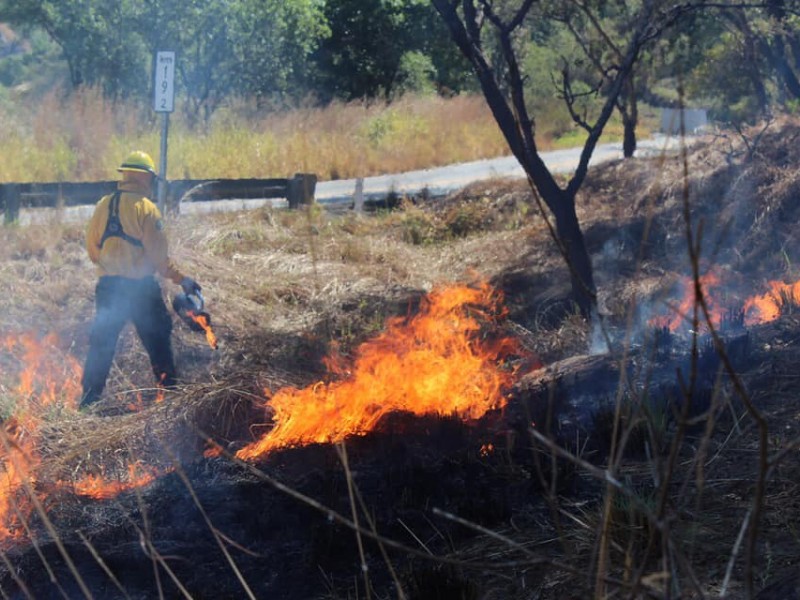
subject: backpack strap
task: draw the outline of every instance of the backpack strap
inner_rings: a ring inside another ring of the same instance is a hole
[[[109,214],[104,232],[100,241],[100,246],[101,250],[107,238],[118,237],[139,248],[143,248],[143,244],[140,240],[129,235],[124,232],[119,216],[119,206],[121,191],[117,190],[113,195],[109,203]]]

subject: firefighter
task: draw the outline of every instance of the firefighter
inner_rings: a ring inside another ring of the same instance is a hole
[[[185,294],[197,294],[202,290],[197,282],[181,273],[170,260],[162,216],[156,205],[149,199],[157,176],[153,160],[146,152],[134,151],[128,155],[118,169],[122,176],[117,191],[100,199],[88,224],[86,242],[89,257],[95,265],[99,278],[95,292],[96,315],[90,333],[89,349],[83,373],[81,408],[85,408],[99,399],[103,391],[113,358],[118,337],[125,324],[131,320],[148,355],[158,385],[170,388],[177,382],[171,343],[172,320],[162,297],[161,287],[155,277],[156,273],[181,286]]]

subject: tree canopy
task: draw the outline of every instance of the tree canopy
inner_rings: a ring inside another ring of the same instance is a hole
[[[178,54],[177,90],[189,114],[198,120],[209,117],[220,104],[235,97],[255,98],[259,102],[293,103],[310,97],[317,101],[392,98],[407,91],[450,94],[481,87],[467,60],[453,43],[431,0],[116,0],[0,0],[0,18],[36,41],[33,60],[0,53],[0,85],[22,84],[34,68],[52,60],[56,47],[71,87],[95,86],[112,98],[147,100],[151,95],[151,63],[156,50],[173,50]],[[666,35],[643,50],[615,105],[630,133],[636,125],[639,101],[660,105],[676,104],[676,76],[684,78],[689,101],[711,108],[715,115],[726,120],[754,119],[776,102],[792,109],[800,100],[800,16],[793,0],[766,0],[762,3],[715,2],[691,1],[682,20]],[[514,41],[525,76],[524,83],[528,105],[546,111],[564,133],[580,126],[574,116],[586,120],[606,96],[627,37],[642,6],[641,0],[608,3],[600,0],[542,0],[532,3],[529,17],[517,30]],[[503,52],[498,39],[484,41],[487,55],[494,63]],[[489,4],[500,14],[524,3],[497,0]],[[564,101],[569,101],[576,114],[563,113]]]

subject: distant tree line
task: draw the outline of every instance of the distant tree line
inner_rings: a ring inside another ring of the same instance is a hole
[[[391,99],[407,91],[449,94],[481,89],[479,83],[431,0],[0,0],[0,20],[22,30],[34,42],[32,52],[41,55],[56,48],[67,69],[70,86],[99,86],[110,98],[149,98],[151,63],[155,51],[167,49],[178,52],[178,86],[188,113],[201,121],[229,98],[246,97],[265,102],[290,104],[308,98],[324,103],[334,99]],[[800,100],[800,36],[797,0],[774,0],[745,4],[730,1],[683,3],[693,7],[668,33],[643,49],[614,106],[631,132],[636,124],[639,101],[663,105],[676,104],[676,76],[683,75],[688,96],[724,119],[753,118],[778,102],[794,108]],[[585,119],[601,102],[644,0],[540,0],[528,11],[513,36],[530,102],[540,109],[565,103],[572,112],[555,116],[565,130],[573,127],[576,114]],[[0,58],[0,85],[20,84],[41,62],[41,57],[13,55]],[[502,57],[502,44],[497,36],[485,41],[489,61]],[[496,0],[485,4],[499,13],[524,5],[523,1]]]
[[[320,103],[334,99],[391,98],[407,90],[423,91],[450,90],[455,93],[474,86],[468,69],[427,0],[339,0],[332,2],[305,0],[0,0],[0,19],[33,35],[43,30],[57,46],[67,67],[70,86],[97,86],[111,98],[145,98],[151,95],[150,79],[151,63],[156,50],[175,50],[178,56],[177,86],[190,111],[200,118],[209,116],[222,103],[234,96],[287,104],[311,96]],[[8,57],[17,64],[0,67],[0,82],[11,86],[30,73],[21,67],[24,57]],[[27,59],[33,68],[36,60]]]

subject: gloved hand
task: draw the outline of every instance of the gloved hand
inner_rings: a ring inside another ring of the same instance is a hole
[[[182,279],[180,285],[186,295],[197,295],[201,292],[202,288],[196,281],[191,278],[187,276]]]

